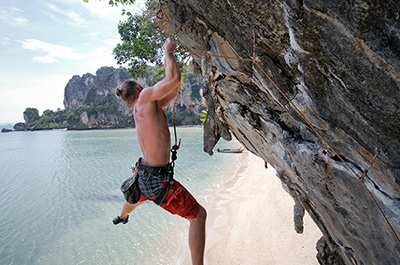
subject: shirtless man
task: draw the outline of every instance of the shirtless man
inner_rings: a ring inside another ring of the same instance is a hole
[[[128,193],[123,190],[126,199],[120,215],[113,220],[114,224],[128,223],[129,213],[146,200],[153,200],[166,210],[189,220],[190,224],[189,233],[189,244],[193,264],[203,264],[203,260],[205,244],[205,233],[206,211],[178,181],[172,179],[173,172],[170,163],[170,134],[166,117],[163,110],[177,95],[181,78],[180,70],[173,54],[177,46],[168,38],[164,44],[165,54],[165,78],[152,87],[143,88],[133,80],[125,81],[115,93],[133,108],[138,140],[140,144],[142,155],[134,170],[136,176],[132,179],[138,181],[137,188],[133,190],[135,183],[131,180]],[[125,180],[122,188],[127,185]],[[158,197],[159,203],[155,201]]]

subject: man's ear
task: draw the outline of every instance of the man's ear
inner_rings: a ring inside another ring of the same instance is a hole
[[[130,107],[131,106],[133,106],[135,99],[133,98],[129,100]]]

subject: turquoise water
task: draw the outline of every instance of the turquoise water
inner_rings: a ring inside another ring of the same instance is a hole
[[[131,175],[131,167],[141,154],[134,129],[119,130],[63,131],[17,132],[0,134],[0,228],[0,264],[180,264],[183,257],[188,254],[182,248],[187,239],[188,222],[180,217],[169,214],[151,202],[144,203],[131,214],[130,222],[125,225],[114,226],[111,221],[120,211],[124,200],[120,190],[121,183]],[[215,153],[212,157],[203,152],[203,137],[201,128],[178,128],[178,137],[182,139],[175,170],[175,176],[201,203],[210,200],[224,181],[233,176],[239,156]],[[217,147],[239,147],[236,141],[226,142],[221,140]]]

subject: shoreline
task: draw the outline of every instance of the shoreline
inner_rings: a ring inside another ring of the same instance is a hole
[[[294,201],[286,191],[282,188],[281,183],[272,167],[265,169],[264,160],[245,150],[240,156],[240,163],[233,177],[227,179],[220,191],[216,190],[212,200],[206,200],[204,206],[208,213],[206,232],[205,264],[239,264],[272,264],[293,265],[300,264],[317,265],[316,251],[316,243],[321,238],[322,234],[306,212],[304,219],[304,234],[297,234],[294,229],[293,214]],[[190,253],[187,247],[187,255],[184,259],[183,264],[191,264]]]
[[[33,129],[31,130],[27,129],[23,130],[19,130],[4,128],[3,126],[2,130],[6,129],[8,131],[6,132],[5,131],[2,133],[14,132],[24,132],[43,131],[81,131],[100,130],[109,130],[128,129],[135,129],[135,127],[102,127],[90,128],[76,129],[78,128],[72,129],[64,128],[44,129]],[[181,125],[177,126],[174,126],[177,128],[200,128],[203,126],[199,125]],[[175,127],[172,125],[167,127],[169,128],[173,128]]]

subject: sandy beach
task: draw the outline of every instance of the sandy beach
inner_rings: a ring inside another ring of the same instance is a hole
[[[263,160],[249,152],[245,151],[241,155],[241,164],[233,179],[226,184],[218,195],[216,199],[203,203],[208,212],[205,263],[209,265],[220,264],[249,264],[254,265],[259,264],[306,265],[318,264],[316,257],[317,252],[315,246],[322,234],[307,214],[304,218],[304,234],[297,234],[294,229],[293,218],[293,209],[294,201],[283,189],[280,181],[275,175],[275,170],[270,167],[265,169]],[[191,264],[189,257],[185,260],[185,264]],[[234,156],[239,154],[225,154]]]

